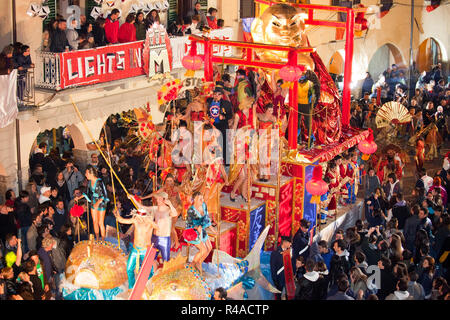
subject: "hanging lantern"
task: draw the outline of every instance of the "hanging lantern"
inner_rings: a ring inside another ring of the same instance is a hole
[[[320,196],[324,194],[328,191],[328,185],[322,179],[322,167],[319,165],[313,168],[313,176],[311,180],[307,182],[306,187],[307,192],[311,194],[312,194],[311,203],[319,204],[320,202]]]
[[[298,66],[294,63],[293,62],[293,56],[297,54],[295,51],[290,51],[288,55],[288,63],[279,70],[279,74],[280,78],[284,80],[285,82],[286,83],[281,86],[284,88],[292,87],[293,83],[299,80],[305,70],[304,66]]]
[[[198,70],[202,68],[203,64],[203,59],[201,56],[197,55],[197,45],[196,41],[192,41],[191,43],[191,47],[189,52],[188,55],[184,56],[182,60],[182,64],[185,69],[187,69],[187,71],[185,75],[187,77],[193,77],[195,73],[195,70]]]
[[[373,133],[372,129],[369,128],[369,135],[366,140],[361,141],[358,145],[358,149],[363,153],[362,160],[366,161],[367,160],[368,160],[371,154],[375,153],[377,149],[377,145],[374,141]]]

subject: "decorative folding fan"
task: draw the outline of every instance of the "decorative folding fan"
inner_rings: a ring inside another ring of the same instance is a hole
[[[36,3],[31,3],[28,8],[26,13],[30,16],[32,17],[36,17],[41,9],[41,5]]]
[[[138,4],[134,4],[132,5],[131,6],[131,7],[128,13],[131,14],[129,13],[137,14],[138,11],[142,9],[141,8]]]
[[[386,103],[378,110],[375,121],[376,121],[377,128],[381,128],[386,127],[391,124],[397,125],[398,124],[407,123],[412,120],[411,116],[408,111],[407,108],[398,102],[391,101]]]
[[[38,16],[43,19],[46,19],[50,12],[50,10],[49,6],[42,6],[38,13]]]
[[[90,14],[94,19],[96,19],[103,14],[102,9],[99,7],[93,7],[93,8]]]
[[[115,6],[115,0],[106,0],[106,3],[108,7],[111,7]]]

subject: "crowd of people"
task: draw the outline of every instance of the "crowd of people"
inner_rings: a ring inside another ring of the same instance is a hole
[[[271,102],[267,101],[267,92],[262,89],[264,79],[256,72],[238,69],[234,78],[228,73],[214,69],[215,87],[210,91],[197,89],[189,90],[184,104],[181,100],[170,104],[164,116],[164,123],[156,125],[154,140],[143,140],[138,131],[139,119],[132,112],[122,117],[110,116],[97,142],[100,149],[91,153],[89,162],[75,161],[70,151],[62,154],[56,147],[49,151],[46,142],[39,143],[30,159],[30,184],[16,195],[12,189],[6,192],[4,205],[0,206],[1,276],[0,295],[2,299],[62,299],[59,283],[68,257],[75,244],[92,236],[101,241],[108,237],[108,228],[117,229],[126,243],[144,247],[151,243],[158,247],[164,261],[168,260],[171,252],[180,251],[182,239],[199,249],[191,264],[201,272],[202,264],[213,248],[207,234],[216,232],[215,227],[219,221],[221,188],[225,185],[231,186],[230,201],[250,201],[249,186],[257,179],[266,183],[274,174],[276,164],[270,161],[271,147],[258,149],[260,159],[270,159],[266,163],[250,164],[249,159],[253,156],[249,143],[235,144],[227,129],[246,134],[251,130],[262,129],[252,138],[265,143],[270,140],[266,130],[281,130],[279,136],[284,136],[287,124],[286,95],[282,80],[275,83]],[[356,147],[328,162],[324,180],[329,186],[328,191],[321,199],[321,222],[336,215],[337,208],[355,204],[359,185],[364,189],[364,219],[348,230],[338,231],[332,243],[320,242],[309,246],[309,221],[302,220],[298,231],[293,238],[283,237],[280,246],[271,255],[272,280],[280,292],[285,288],[282,253],[292,247],[297,300],[328,299],[448,299],[448,240],[450,220],[446,209],[450,177],[448,154],[442,169],[428,177],[423,165],[417,168],[418,179],[410,201],[401,193],[405,162],[399,150],[391,149],[378,158],[363,162]],[[143,229],[134,207],[156,218],[145,228],[161,224],[160,230],[142,243],[141,235],[149,232],[135,232],[134,240],[128,232],[130,225]],[[181,214],[188,228],[197,230],[195,238],[189,240],[188,234],[178,237],[174,225]],[[201,156],[191,153],[194,133],[202,133]],[[375,285],[369,281],[371,265],[378,265],[382,284]],[[76,205],[82,207],[83,213],[79,218],[70,213]],[[447,99],[448,90],[443,91],[434,98],[441,103]],[[136,259],[142,252],[138,250],[129,256],[129,264],[136,263]],[[360,104],[370,103],[366,94]],[[351,126],[362,127],[356,123],[352,115]],[[217,298],[226,298],[220,288]],[[133,285],[133,275],[129,274],[129,286]],[[113,177],[109,162],[117,175]],[[245,161],[235,161],[241,155]],[[156,150],[147,148],[157,146]]]
[[[94,48],[114,44],[145,40],[147,29],[154,27],[160,27],[165,28],[157,9],[152,10],[146,14],[142,11],[135,13],[129,13],[122,24],[119,23],[120,13],[119,9],[112,9],[111,13],[105,18],[101,16],[97,17],[94,23],[87,21],[86,15],[81,15],[79,21],[75,19],[71,21],[71,25],[67,26],[67,21],[61,16],[51,20],[45,29],[43,34],[42,51],[61,52]],[[208,9],[208,17],[201,9],[201,4],[197,2],[193,10],[188,13],[184,18],[179,17],[169,25],[166,29],[169,36],[184,36],[190,34],[201,34],[210,30],[222,28],[224,25],[224,20],[216,17],[218,10],[212,7]]]

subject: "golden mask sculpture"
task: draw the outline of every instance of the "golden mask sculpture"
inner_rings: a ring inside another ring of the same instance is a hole
[[[254,42],[295,47],[308,47],[307,40],[305,33],[305,25],[304,21],[306,14],[300,9],[294,7],[286,3],[279,3],[267,8],[260,17],[255,18],[251,26],[251,32]],[[257,50],[256,53],[262,60],[276,62],[281,62],[286,63],[288,52],[284,51]],[[298,56],[298,64],[303,64],[308,70],[314,70],[314,63],[308,52],[304,54],[300,53]]]

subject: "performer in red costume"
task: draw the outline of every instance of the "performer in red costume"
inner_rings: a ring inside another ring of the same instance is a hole
[[[337,195],[336,195],[339,184],[340,177],[337,165],[334,161],[330,161],[328,164],[328,169],[325,175],[329,179],[330,183],[328,184],[328,188],[330,195],[331,199],[328,205],[328,217],[332,217],[336,214],[337,204]]]
[[[340,191],[341,192],[340,203],[341,205],[345,206],[348,199],[348,191],[350,186],[349,183],[344,183],[343,181],[344,179],[348,180],[348,162],[349,158],[348,155],[344,155],[343,159],[339,156],[336,158],[338,158],[337,162],[339,165],[339,171],[341,180],[340,182],[341,186]]]

